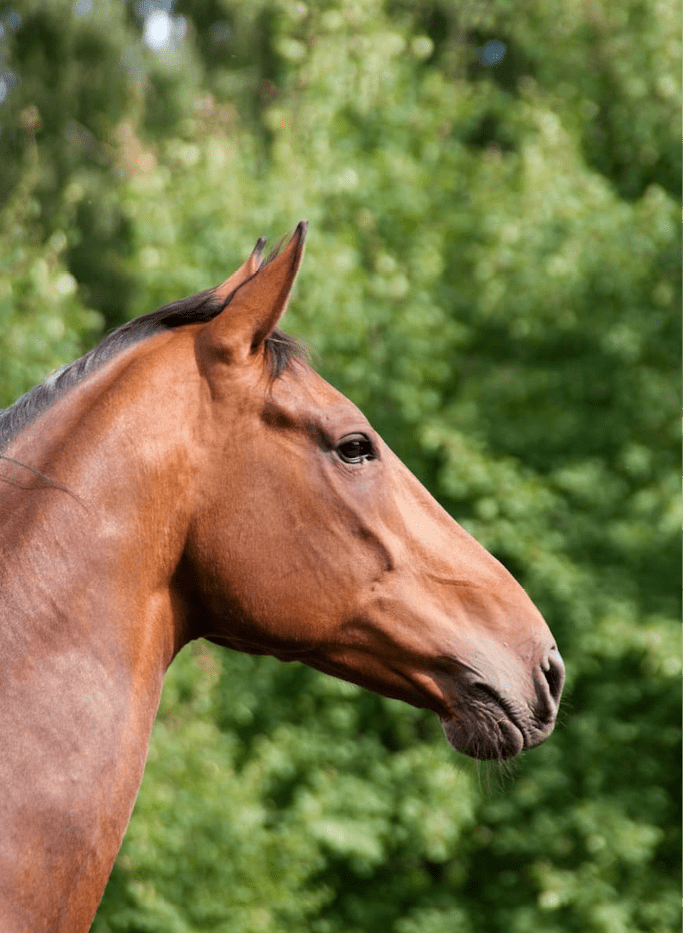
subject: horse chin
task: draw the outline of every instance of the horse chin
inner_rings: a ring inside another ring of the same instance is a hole
[[[524,735],[518,726],[510,720],[485,722],[479,721],[475,723],[459,717],[452,716],[440,719],[447,739],[455,750],[470,757],[481,760],[495,760],[502,761],[513,757],[520,753],[525,747]]]

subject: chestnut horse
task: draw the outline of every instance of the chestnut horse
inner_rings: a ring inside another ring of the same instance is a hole
[[[546,623],[514,578],[446,513],[385,444],[356,407],[309,368],[296,342],[277,329],[301,262],[306,225],[302,222],[283,251],[264,263],[260,239],[252,255],[224,284],[122,326],[86,356],[57,372],[0,415],[0,627],[0,929],[5,933],[83,933],[91,924],[130,816],[142,774],[165,671],[180,648],[200,636],[238,650],[302,662],[380,693],[436,712],[454,749],[477,758],[504,759],[545,740],[553,728],[563,681],[563,664]]]

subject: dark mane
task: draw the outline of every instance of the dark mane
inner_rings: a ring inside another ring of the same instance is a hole
[[[173,302],[153,312],[128,322],[106,336],[100,344],[80,358],[56,370],[40,384],[29,391],[6,410],[0,412],[0,450],[4,449],[26,426],[76,385],[128,348],[153,335],[191,323],[205,323],[217,316],[231,300],[232,294],[225,300],[218,300],[212,288],[187,298]],[[266,356],[272,380],[277,379],[287,368],[292,358],[305,359],[307,354],[303,346],[296,340],[276,328],[265,341]]]

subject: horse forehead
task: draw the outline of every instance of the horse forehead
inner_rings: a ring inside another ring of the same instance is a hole
[[[307,420],[313,415],[326,422],[335,422],[339,420],[352,420],[367,425],[367,419],[353,402],[332,386],[310,367],[305,364],[300,364],[285,373],[275,382],[270,400],[294,418]]]

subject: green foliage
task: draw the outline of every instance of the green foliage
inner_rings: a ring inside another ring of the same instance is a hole
[[[66,236],[62,230],[56,228],[44,244],[36,238],[34,223],[40,209],[34,195],[34,171],[28,171],[24,181],[5,204],[2,212],[3,222],[0,234],[0,356],[2,363],[0,373],[0,391],[8,404],[60,365],[78,355],[85,338],[93,339],[102,326],[99,314],[83,307],[78,298],[78,283],[65,264]]]
[[[0,399],[7,403],[93,342],[101,311],[108,326],[223,280],[243,259],[259,234],[281,235],[303,216],[312,223],[306,257],[287,328],[310,343],[319,370],[364,409],[381,433],[445,506],[519,577],[546,616],[568,664],[563,720],[548,743],[524,756],[501,788],[490,787],[490,772],[452,753],[433,717],[294,665],[197,646],[184,650],[169,672],[143,790],[93,931],[393,933],[568,933],[669,933],[679,925],[679,606],[677,389],[679,281],[678,186],[679,9],[655,0],[585,4],[514,4],[356,0],[178,3],[174,42],[156,51],[143,45],[144,18],[131,5],[22,1],[5,11],[4,67],[20,78],[0,105],[3,206],[0,230]],[[491,38],[506,43],[506,57],[492,69],[478,63],[477,48]]]

